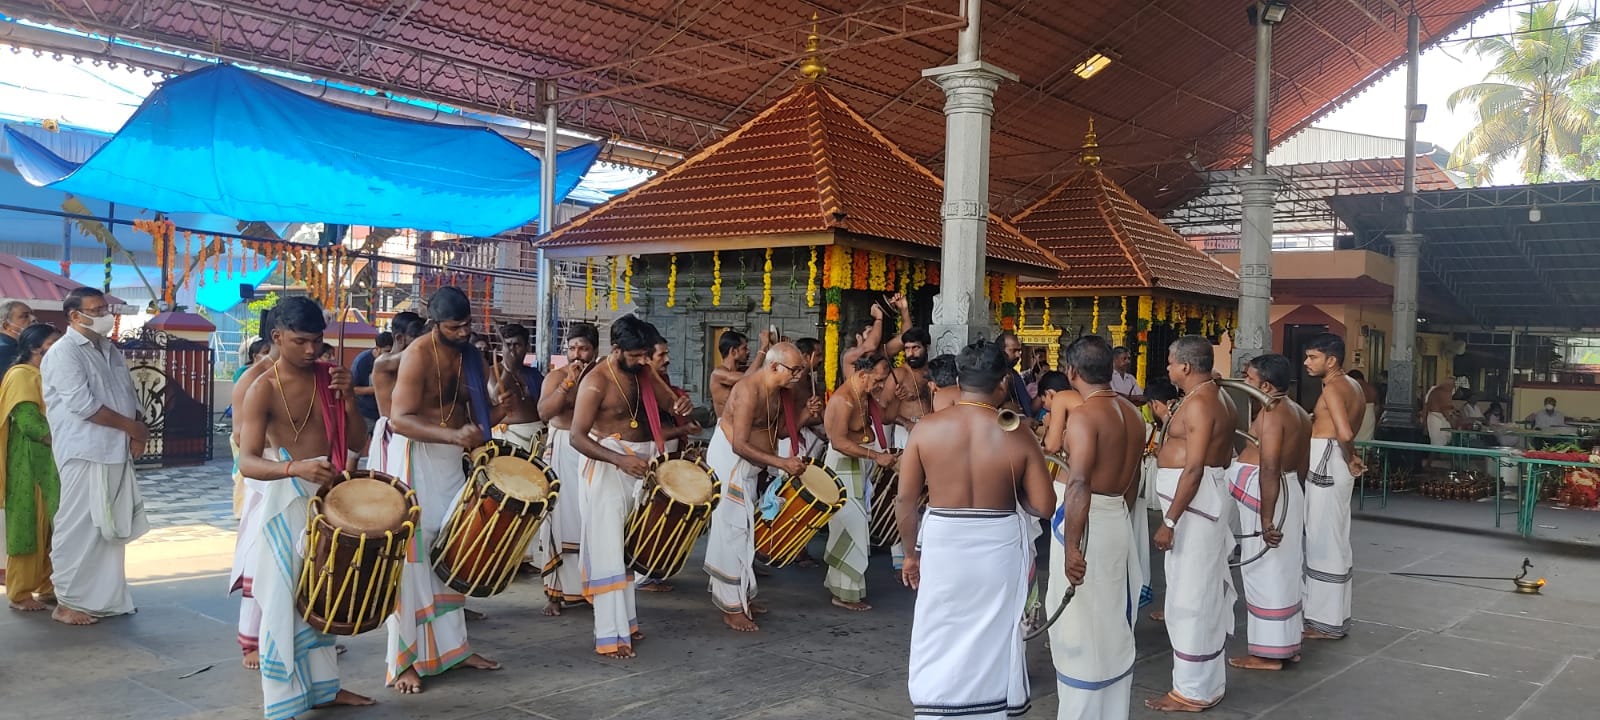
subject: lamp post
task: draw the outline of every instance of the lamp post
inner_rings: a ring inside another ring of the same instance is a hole
[[[1268,172],[1269,124],[1271,101],[1271,62],[1273,31],[1286,17],[1289,4],[1283,0],[1269,0],[1250,7],[1247,15],[1256,29],[1255,95],[1252,158],[1249,173],[1235,180],[1241,194],[1240,275],[1239,321],[1231,366],[1236,371],[1252,358],[1270,352],[1271,264],[1271,244],[1273,233],[1273,217],[1278,179]]]

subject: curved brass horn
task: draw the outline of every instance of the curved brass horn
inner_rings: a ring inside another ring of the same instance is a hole
[[[1269,409],[1275,406],[1282,398],[1274,397],[1243,380],[1231,378],[1217,379],[1219,386],[1238,390],[1245,393],[1265,409]]]
[[[1008,432],[1013,431],[1020,427],[1022,418],[1020,414],[1010,409],[1000,409],[997,414],[997,420],[1000,426],[1003,430]]]

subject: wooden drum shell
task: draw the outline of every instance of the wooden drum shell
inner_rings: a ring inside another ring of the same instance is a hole
[[[413,492],[396,478],[376,471],[352,471],[344,474],[339,480],[321,487],[309,502],[305,557],[295,596],[296,611],[314,629],[328,634],[348,636],[361,634],[377,628],[396,609],[399,599],[399,583],[409,544],[421,515]],[[387,483],[403,496],[406,510],[396,529],[382,535],[353,533],[335,527],[323,512],[329,491],[351,478],[369,478]]]
[[[468,465],[468,478],[462,497],[445,523],[429,555],[436,575],[452,589],[472,597],[489,597],[504,591],[513,582],[525,551],[541,523],[556,503],[560,487],[559,480],[551,469],[527,450],[501,440],[493,440],[469,454],[465,461]],[[541,471],[548,483],[546,495],[542,500],[529,501],[510,496],[494,483],[488,472],[489,461],[508,456],[526,462]]]
[[[625,559],[630,570],[653,579],[664,580],[680,572],[694,545],[708,525],[712,512],[720,500],[720,484],[715,474],[704,462],[702,457],[686,449],[656,457],[651,464],[651,480],[660,465],[672,459],[691,462],[706,473],[711,483],[710,499],[702,503],[687,503],[673,497],[657,484],[647,479],[642,501],[630,514],[625,527]]]
[[[793,561],[817,533],[845,503],[846,495],[843,483],[832,470],[812,460],[808,464],[823,471],[838,487],[837,501],[827,504],[808,490],[799,477],[784,477],[776,481],[781,484],[777,492],[783,506],[776,517],[769,521],[757,515],[753,534],[756,559],[773,567],[781,567]]]

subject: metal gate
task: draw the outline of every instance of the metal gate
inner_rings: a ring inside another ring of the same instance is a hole
[[[123,337],[118,346],[123,352],[132,377],[138,404],[151,434],[143,455],[135,462],[165,466],[199,465],[208,462],[213,458],[213,436],[212,427],[214,354],[208,344],[186,340],[162,331],[143,329]]]

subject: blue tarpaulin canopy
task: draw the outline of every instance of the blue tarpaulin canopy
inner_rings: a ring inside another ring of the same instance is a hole
[[[342,107],[291,90],[263,77],[232,66],[218,65],[172,78],[149,96],[125,126],[97,152],[81,163],[68,160],[11,127],[4,130],[18,172],[33,185],[170,212],[206,213],[267,222],[321,222],[435,230],[473,236],[491,235],[535,221],[540,209],[540,160],[491,130],[390,118]],[[555,199],[562,200],[578,183],[600,152],[599,146],[591,143],[558,154]]]

